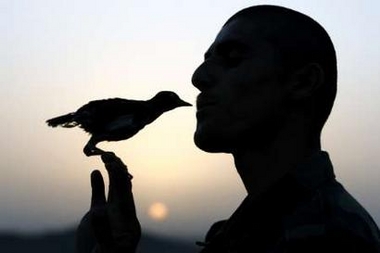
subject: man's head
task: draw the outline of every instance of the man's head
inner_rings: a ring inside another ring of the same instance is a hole
[[[336,82],[337,76],[335,51],[329,36],[319,24],[310,18],[302,14],[286,8],[274,6],[255,6],[243,10],[237,13],[228,20],[205,55],[205,60],[194,73],[192,83],[201,91],[197,103],[197,129],[194,137],[196,145],[205,151],[214,152],[231,152],[240,145],[245,145],[247,140],[261,142],[277,134],[278,130],[290,115],[301,111],[306,112],[310,120],[310,132],[318,136],[331,110],[336,92]]]

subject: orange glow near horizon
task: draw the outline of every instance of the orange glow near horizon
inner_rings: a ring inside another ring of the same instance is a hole
[[[168,207],[163,203],[159,202],[154,202],[156,203],[151,204],[148,210],[148,213],[150,218],[155,221],[163,221],[168,217],[169,211]]]

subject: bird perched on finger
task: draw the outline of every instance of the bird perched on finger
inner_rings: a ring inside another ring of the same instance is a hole
[[[46,123],[52,127],[62,126],[60,127],[70,128],[78,126],[91,135],[90,139],[84,147],[83,152],[88,156],[100,155],[106,152],[96,147],[99,142],[108,141],[117,141],[129,139],[136,134],[147,125],[151,123],[164,113],[178,107],[187,106],[191,106],[191,104],[181,99],[176,93],[169,91],[162,91],[157,93],[154,97],[146,101],[140,100],[132,100],[120,98],[115,98],[91,101],[73,112],[47,120]]]

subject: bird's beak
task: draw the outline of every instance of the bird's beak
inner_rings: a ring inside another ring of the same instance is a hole
[[[193,105],[185,101],[181,100],[179,106],[191,106]]]

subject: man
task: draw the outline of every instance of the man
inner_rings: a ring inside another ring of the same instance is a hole
[[[207,234],[205,242],[201,243],[201,253],[245,252],[265,253],[275,252],[288,253],[305,252],[350,252],[365,253],[380,252],[380,233],[374,221],[366,211],[335,179],[332,165],[326,152],[321,151],[320,137],[323,126],[330,113],[335,98],[337,77],[336,59],[334,47],[327,33],[317,22],[299,12],[276,6],[253,6],[237,13],[228,20],[205,55],[205,60],[194,73],[192,82],[200,91],[197,103],[197,126],[194,137],[195,143],[199,148],[207,152],[223,152],[232,154],[239,174],[248,193],[247,197],[228,220],[215,223]],[[92,175],[92,204],[89,213],[83,220],[78,230],[78,252],[91,252],[93,245],[88,238],[95,238],[95,252],[135,252],[140,234],[140,228],[135,212],[129,176],[122,162],[111,153],[102,156],[110,177],[110,191],[108,201],[104,194],[104,187],[100,173],[96,170]],[[92,231],[93,235],[88,235],[87,231]]]

